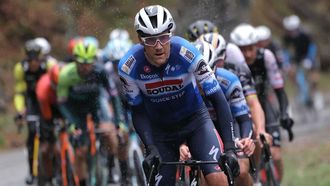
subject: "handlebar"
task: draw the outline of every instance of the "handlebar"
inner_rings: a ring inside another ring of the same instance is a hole
[[[160,166],[167,165],[174,165],[193,166],[199,166],[205,164],[218,164],[221,168],[222,166],[223,171],[226,175],[229,186],[233,186],[234,184],[234,177],[230,167],[227,161],[222,162],[218,161],[206,161],[189,159],[188,160],[182,161],[165,162],[161,162]],[[147,185],[150,185],[152,178],[158,171],[156,165],[152,165],[149,173],[147,176]],[[225,155],[223,154],[221,154],[221,157]]]

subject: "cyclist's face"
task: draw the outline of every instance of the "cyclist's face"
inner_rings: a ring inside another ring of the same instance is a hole
[[[92,72],[93,68],[93,64],[87,64],[77,63],[77,67],[78,73],[82,78],[83,76],[83,78],[87,76]]]
[[[143,40],[140,36],[140,41],[143,46],[144,44],[145,54],[149,62],[154,65],[158,67],[164,65],[169,57],[170,53],[170,37],[161,35],[157,35],[159,36],[154,36],[153,38],[149,37],[148,39],[150,39],[154,41],[155,42],[153,46],[149,45],[152,43],[146,43],[149,41],[145,40],[143,42]]]
[[[29,67],[29,71],[34,72],[35,72],[39,69],[41,62],[41,60],[37,59],[30,59],[29,61],[28,59]]]
[[[241,50],[243,54],[248,65],[253,64],[254,60],[255,61],[257,53],[257,47],[254,43],[253,45],[243,46],[240,47]]]

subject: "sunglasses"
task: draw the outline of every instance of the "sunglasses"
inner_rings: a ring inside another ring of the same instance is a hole
[[[145,37],[141,37],[141,39],[144,44],[148,46],[152,46],[152,47],[156,45],[158,40],[162,46],[163,45],[164,45],[169,42],[172,35],[172,33],[167,33],[165,34],[164,34],[156,36]]]

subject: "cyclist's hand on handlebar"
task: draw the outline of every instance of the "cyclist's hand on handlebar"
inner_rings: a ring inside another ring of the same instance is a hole
[[[239,176],[240,172],[240,168],[237,157],[234,151],[230,149],[231,150],[227,150],[221,158],[221,162],[222,168],[225,166],[223,166],[227,161],[227,163],[231,170],[234,177],[235,177]]]
[[[282,117],[281,116],[280,122],[281,126],[286,130],[287,130],[289,137],[289,141],[292,141],[294,138],[293,131],[292,133],[292,128],[294,124],[294,122],[292,118],[290,118],[287,114],[285,115]]]
[[[182,144],[179,149],[180,155],[180,160],[184,161],[190,158],[191,158],[191,154],[187,145],[186,144]]]
[[[72,136],[76,137],[82,134],[82,130],[78,128],[76,128],[75,124],[70,124],[68,128],[68,130],[69,134],[74,135]]]
[[[259,142],[260,147],[261,147],[262,149],[263,145],[260,140],[260,134],[261,134],[264,135],[267,142],[270,146],[272,146],[273,138],[270,134],[266,132],[261,132],[263,133],[259,133],[257,136],[256,134],[256,137]]]
[[[17,126],[18,130],[19,134],[20,133],[22,126],[23,128],[24,121],[25,113],[21,113],[20,112],[16,113],[16,114],[14,118],[15,125]]]
[[[156,169],[157,172],[158,170],[162,160],[158,150],[156,146],[152,145],[150,145],[146,147],[146,151],[147,155],[143,162],[143,168],[146,175],[147,177],[148,175],[149,177],[152,166],[154,166]]]
[[[239,148],[243,151],[245,155],[250,156],[253,154],[255,147],[255,145],[252,139],[248,138],[245,138],[238,140],[236,143]]]

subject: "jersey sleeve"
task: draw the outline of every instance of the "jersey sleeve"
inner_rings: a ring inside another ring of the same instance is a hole
[[[132,70],[136,64],[137,61],[133,55],[129,55],[128,57],[126,56],[120,61],[118,69],[121,83],[123,87],[123,90],[129,104],[133,106],[138,105],[142,103],[142,95],[137,83],[135,79],[132,74],[133,74]]]
[[[25,109],[25,99],[24,94],[27,89],[27,85],[24,78],[24,71],[23,67],[21,63],[17,63],[14,68],[15,89],[14,101],[14,105],[17,112],[23,112]]]
[[[49,76],[48,74],[44,74],[39,80],[37,83],[36,87],[36,91],[37,97],[40,107],[41,113],[44,119],[49,120],[51,119],[52,115],[50,99],[50,97],[49,95],[51,94],[50,89],[50,81]]]
[[[70,83],[70,79],[68,77],[66,68],[64,66],[63,70],[60,71],[58,83],[57,88],[57,99],[60,100],[64,100],[68,98],[69,94]]]
[[[202,55],[198,53],[195,54],[197,55],[190,68],[190,71],[192,71],[195,77],[195,78],[206,96],[210,95],[218,91],[222,91],[214,74],[210,67],[205,61]]]
[[[270,50],[266,49],[265,50],[264,56],[265,62],[265,66],[267,70],[267,72],[268,78],[272,87],[272,88],[276,89],[279,88],[283,88],[284,86],[284,81],[282,77],[282,75],[280,71],[276,62],[275,56],[274,55]]]
[[[249,113],[249,109],[247,105],[241,84],[238,78],[232,78],[233,81],[228,90],[226,97],[230,98],[228,99],[229,103],[233,117],[237,117]]]
[[[256,95],[256,92],[255,85],[254,81],[252,77],[252,74],[249,68],[246,64],[242,64],[238,65],[238,76],[241,83],[243,92],[246,98],[247,97],[251,95]]]

